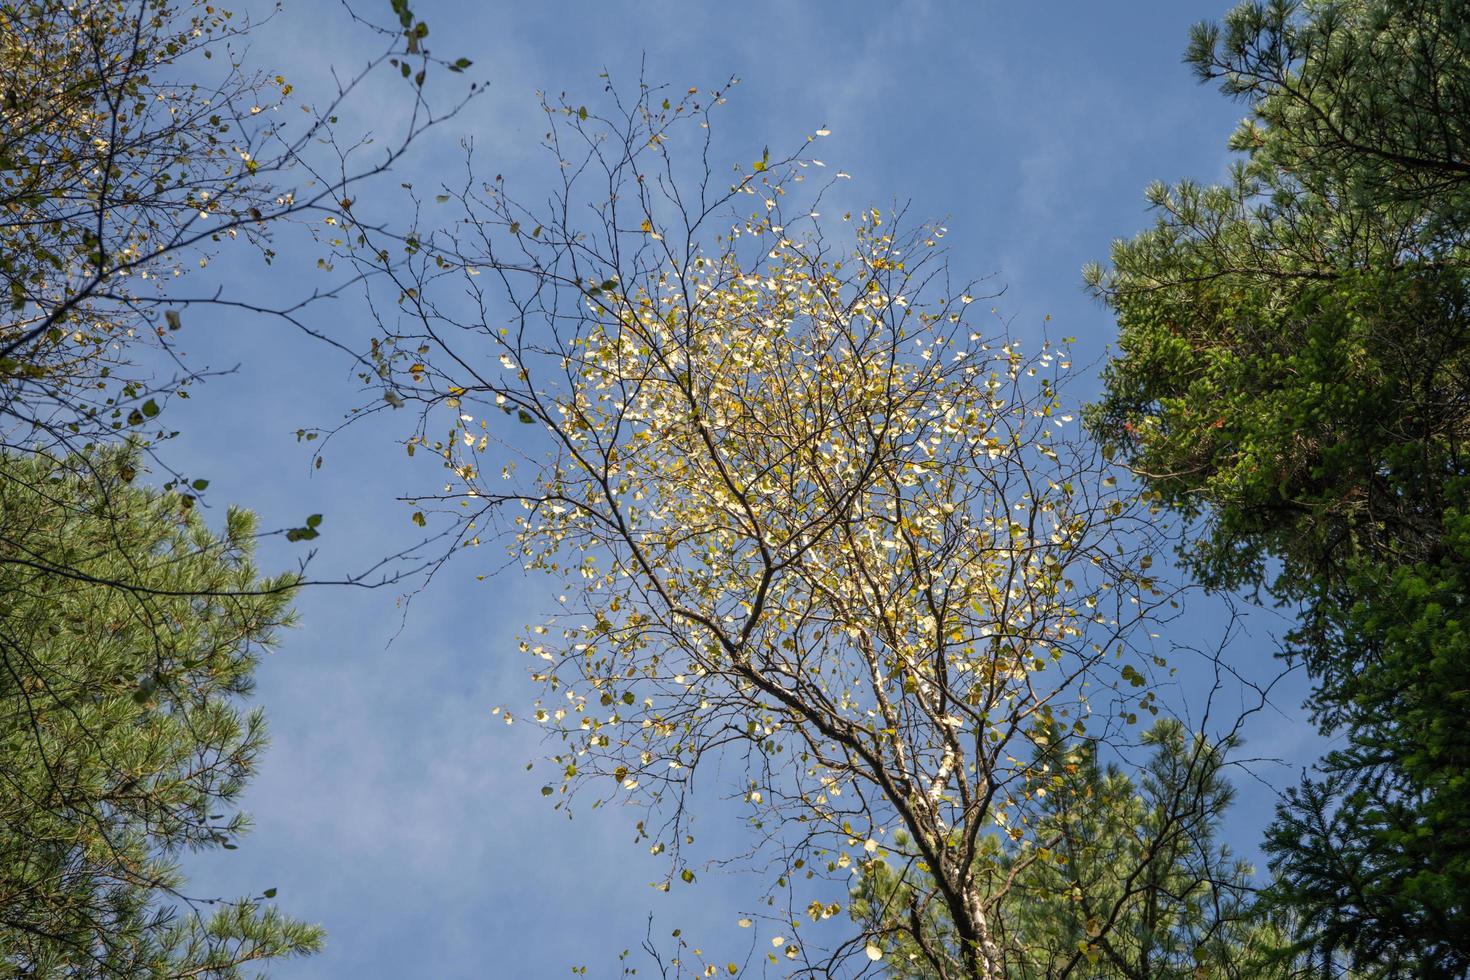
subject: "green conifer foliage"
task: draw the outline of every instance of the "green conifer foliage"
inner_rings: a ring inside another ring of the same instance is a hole
[[[1312,928],[1300,944],[1398,975],[1460,977],[1470,972],[1470,800],[1466,787],[1470,644],[1462,629],[1470,570],[1464,514],[1470,513],[1470,252],[1470,5],[1446,0],[1278,0],[1238,5],[1221,24],[1197,27],[1186,60],[1252,110],[1231,144],[1245,155],[1224,186],[1151,187],[1157,225],[1114,249],[1111,269],[1088,274],[1119,320],[1118,356],[1107,367],[1105,397],[1089,416],[1093,431],[1173,507],[1202,521],[1189,557],[1206,583],[1264,589],[1300,613],[1287,653],[1306,665],[1316,684],[1310,707],[1324,731],[1344,736],[1344,747],[1323,759],[1320,775],[1286,800],[1268,845],[1280,878],[1273,892]]]
[[[1005,894],[1002,927],[1008,977],[1029,980],[1060,978],[1187,980],[1203,977],[1261,979],[1295,977],[1296,964],[1276,954],[1283,941],[1282,927],[1253,902],[1252,869],[1218,840],[1234,793],[1223,773],[1231,743],[1215,746],[1190,735],[1178,721],[1163,720],[1146,735],[1151,755],[1133,780],[1118,767],[1100,765],[1089,742],[1061,738],[1039,752],[1049,774],[1031,790],[1044,792],[1045,807],[1032,841],[1018,842],[1000,831],[991,836],[976,876],[984,890]],[[957,940],[938,909],[926,918],[894,916],[891,911],[908,907],[894,897],[925,876],[923,868],[884,865],[862,885],[851,911],[885,935],[882,962],[889,976],[927,980],[947,975]]]
[[[266,739],[262,713],[244,706],[256,661],[290,617],[291,576],[261,577],[250,561],[253,517],[231,509],[222,534],[212,533],[181,496],[135,487],[137,457],[122,452],[59,462],[41,457],[0,456],[0,977],[237,977],[248,964],[317,949],[321,930],[289,919],[265,902],[275,889],[236,902],[205,904],[184,900],[177,858],[185,850],[235,847],[248,822],[235,805]]]

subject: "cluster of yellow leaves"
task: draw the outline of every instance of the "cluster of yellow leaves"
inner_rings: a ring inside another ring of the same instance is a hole
[[[756,270],[740,265],[733,248],[635,283],[605,280],[586,297],[581,331],[551,356],[508,347],[499,357],[504,388],[514,404],[532,406],[556,449],[538,485],[523,497],[516,551],[523,563],[564,579],[563,613],[530,629],[522,645],[549,692],[533,716],[566,739],[560,795],[600,776],[599,792],[633,794],[655,804],[714,746],[743,741],[770,758],[789,753],[782,775],[751,782],[743,796],[758,822],[766,811],[798,813],[811,832],[853,838],[843,794],[854,783],[904,804],[929,836],[983,817],[1018,835],[1027,821],[1007,814],[1045,791],[1019,742],[1059,724],[1081,731],[1088,711],[1084,676],[1108,649],[1090,633],[1120,634],[1123,599],[1096,552],[1102,527],[1129,505],[1120,495],[1100,504],[1097,485],[1080,494],[1071,477],[1088,477],[1066,442],[1054,378],[1069,365],[1066,351],[1045,344],[1028,356],[1017,341],[988,342],[965,321],[970,295],[926,300],[908,294],[937,235],[920,236],[906,256],[874,210],[860,216],[855,249],[839,261],[755,214],[742,232],[771,240]],[[454,402],[458,421],[440,450],[470,497],[498,492],[482,478],[487,429]],[[812,850],[830,872],[860,872],[876,859],[870,846],[844,850],[841,841]],[[566,380],[560,387],[540,381],[538,370]]]
[[[801,155],[734,166],[729,190],[708,193],[742,213],[724,235],[710,237],[704,212],[675,189],[664,131],[671,112],[645,89],[624,130],[602,132],[596,113],[562,107],[594,170],[620,138],[628,152],[588,203],[604,224],[588,234],[512,201],[498,179],[465,205],[467,218],[428,246],[444,252],[399,298],[413,329],[388,329],[395,384],[423,404],[455,413],[447,433],[422,417],[407,449],[428,449],[451,474],[438,502],[461,508],[464,544],[514,507],[514,561],[557,581],[558,611],[527,629],[520,644],[544,693],[528,714],[560,743],[543,793],[562,808],[574,799],[631,802],[647,811],[637,836],[667,867],[656,888],[696,881],[688,817],[693,774],[710,770],[775,858],[765,901],[786,903],[769,962],[810,950],[802,938],[843,910],[832,900],[891,860],[941,883],[948,912],[988,936],[974,868],[1009,834],[1022,861],[1057,859],[1033,832],[1037,810],[1057,800],[1068,755],[1043,749],[1078,733],[1105,738],[1132,679],[1117,668],[1158,600],[1142,554],[1149,509],[1117,485],[1067,413],[1057,385],[1070,368],[1068,349],[975,325],[975,289],[950,286],[937,227],[899,234],[903,217],[870,209],[823,223],[815,195],[795,188],[826,166]],[[563,173],[582,173],[573,145],[553,119],[546,143]],[[478,252],[469,239],[504,233],[516,249]],[[436,279],[465,290],[464,298],[419,299]],[[503,283],[505,305],[486,298],[487,269]],[[886,955],[880,937],[860,948],[873,961]],[[850,247],[835,247],[825,226],[837,224]]]

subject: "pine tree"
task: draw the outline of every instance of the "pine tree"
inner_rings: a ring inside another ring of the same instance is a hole
[[[1007,976],[1026,980],[1067,977],[1110,978],[1272,978],[1293,976],[1294,963],[1275,954],[1283,942],[1282,928],[1253,903],[1252,869],[1218,840],[1234,792],[1222,772],[1231,743],[1216,746],[1190,736],[1178,721],[1163,720],[1144,737],[1152,752],[1135,781],[1116,765],[1101,765],[1090,742],[1060,738],[1039,752],[1038,764],[1047,773],[1032,790],[1044,793],[1045,809],[1025,840],[999,831],[992,835],[975,877],[988,889],[1005,889],[1003,928]],[[893,899],[923,881],[923,868],[886,864],[863,882],[851,912],[883,938],[877,950],[889,976],[927,979],[948,975],[956,940],[938,907],[924,917],[893,914],[910,903]]]
[[[250,561],[253,517],[231,509],[222,534],[213,534],[180,495],[136,487],[137,455],[121,452],[64,460],[0,455],[0,833],[0,977],[237,977],[245,964],[316,950],[321,930],[286,918],[260,896],[202,907],[184,900],[177,856],[186,849],[234,848],[248,821],[235,805],[266,739],[262,713],[244,708],[257,659],[290,617],[291,576],[260,577]]]
[[[1273,892],[1313,928],[1302,943],[1396,975],[1465,976],[1470,968],[1470,642],[1463,632],[1470,572],[1466,517],[1470,510],[1470,270],[1470,6],[1435,0],[1241,3],[1221,24],[1196,27],[1188,58],[1203,79],[1214,79],[1252,110],[1231,144],[1246,155],[1223,187],[1153,187],[1158,225],[1114,249],[1112,270],[1091,278],[1119,318],[1119,356],[1107,367],[1107,391],[1090,424],[1171,506],[1203,521],[1190,557],[1206,583],[1264,589],[1301,612],[1287,654],[1305,664],[1316,683],[1310,706],[1323,731],[1346,736],[1316,777],[1287,799],[1268,843],[1279,878]]]

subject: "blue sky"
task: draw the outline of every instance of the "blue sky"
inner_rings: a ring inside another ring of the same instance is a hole
[[[1142,189],[1151,179],[1217,179],[1228,164],[1223,142],[1243,110],[1196,83],[1180,59],[1190,23],[1224,13],[1225,3],[1178,0],[1121,3],[869,2],[573,2],[509,4],[419,0],[435,54],[470,57],[489,91],[421,145],[400,176],[422,182],[456,156],[459,139],[473,136],[482,164],[532,185],[546,177],[538,152],[537,89],[596,99],[602,70],[631,81],[645,59],[648,78],[682,87],[742,79],[718,125],[732,146],[784,148],[825,124],[824,159],[855,175],[850,194],[882,206],[906,200],[914,215],[946,220],[953,267],[1006,286],[1000,308],[1023,334],[1051,315],[1055,333],[1076,335],[1089,363],[1114,336],[1107,312],[1084,295],[1078,270],[1147,222]],[[236,895],[276,887],[285,910],[327,925],[328,949],[321,957],[272,969],[275,977],[543,977],[586,963],[590,976],[617,976],[617,953],[641,940],[649,912],[663,937],[673,928],[737,961],[757,938],[734,927],[756,889],[752,880],[705,874],[698,886],[663,896],[647,886],[661,871],[633,839],[633,815],[613,809],[581,813],[570,823],[539,796],[536,732],[492,718],[493,705],[527,706],[536,693],[514,648],[516,630],[549,604],[548,584],[507,572],[476,582],[496,562],[471,557],[451,564],[404,610],[394,590],[318,589],[301,597],[301,622],[260,669],[258,694],[276,737],[245,800],[257,827],[240,849],[191,859],[196,894]],[[211,481],[210,503],[241,502],[281,527],[317,511],[326,515],[315,572],[352,570],[414,537],[399,495],[436,477],[408,464],[388,427],[361,425],[330,444],[320,471],[292,435],[298,428],[331,424],[361,399],[348,364],[275,322],[202,310],[191,315],[185,344],[196,365],[239,369],[204,386],[178,418],[177,458]],[[291,0],[254,40],[253,59],[292,78],[307,99],[330,64],[352,69],[374,46],[327,0]],[[1314,744],[1291,689],[1249,729],[1249,753],[1309,760]],[[310,286],[310,254],[285,253],[270,270],[244,257],[224,266],[237,288],[281,295]],[[1269,813],[1270,791],[1246,778],[1232,837],[1249,854]],[[402,115],[398,86],[360,100],[342,123],[389,133]],[[1270,674],[1274,619],[1259,615],[1233,654],[1245,671]],[[350,300],[316,309],[314,324],[346,337],[364,337],[365,313]],[[1169,639],[1209,644],[1219,614],[1202,606]],[[293,564],[302,547],[273,540],[261,553],[266,568]],[[388,214],[395,208],[397,177],[369,195]],[[1262,777],[1284,782],[1291,767],[1264,767]],[[711,820],[711,843],[732,831]]]

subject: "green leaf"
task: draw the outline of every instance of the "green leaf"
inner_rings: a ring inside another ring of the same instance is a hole
[[[160,412],[160,408],[153,399],[149,399],[142,407],[142,412],[145,417],[150,418],[156,417]]]
[[[210,480],[202,479],[197,479],[192,482],[191,487],[196,491],[202,492],[208,488]]]
[[[305,524],[308,528],[316,528],[322,523],[322,515],[318,513],[319,514],[312,514],[306,519]]]

